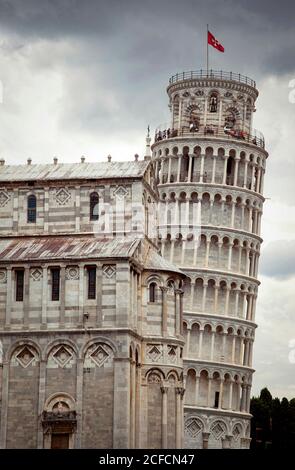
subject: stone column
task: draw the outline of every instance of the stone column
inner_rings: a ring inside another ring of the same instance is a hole
[[[248,246],[246,249],[246,260],[245,273],[248,277],[249,275],[249,267],[250,261],[249,257],[250,249]]]
[[[244,366],[247,366],[248,353],[248,349],[249,345],[248,340],[245,340],[244,343],[245,347],[244,348],[243,363]]]
[[[186,353],[187,357],[189,357],[190,345],[190,341],[191,327],[187,327],[187,336],[185,345],[186,349]]]
[[[201,159],[200,174],[200,182],[203,182],[204,172],[204,161],[205,155],[203,154],[201,154]]]
[[[38,416],[39,418],[37,424],[37,448],[42,450],[43,446],[43,429],[41,420],[42,412],[44,411],[45,397],[45,392],[46,370],[46,360],[41,359],[40,361],[39,380],[38,403]]]
[[[76,448],[80,448],[83,446],[82,443],[82,419],[83,397],[83,358],[77,358],[77,366],[76,389],[76,400],[77,422],[76,444]]]
[[[251,314],[253,298],[253,294],[251,294],[253,293],[249,294],[249,298],[247,307],[246,320],[250,321],[251,319]]]
[[[216,332],[212,331],[211,335],[211,339],[210,356],[210,360],[213,361],[214,359],[214,351],[215,337],[215,333]]]
[[[80,231],[80,186],[76,186],[75,189],[75,231],[78,232]]]
[[[162,336],[167,336],[167,294],[168,288],[163,286],[160,286],[160,289],[162,293]]]
[[[30,294],[29,290],[30,284],[30,269],[28,265],[25,266],[24,275],[24,290],[23,311],[23,329],[27,329],[29,326],[29,318],[30,298]]]
[[[252,367],[252,363],[253,349],[253,340],[251,340],[249,350],[249,367]]]
[[[130,432],[129,434],[130,426],[130,364],[129,357],[123,358],[114,358],[114,400],[113,423],[113,448],[117,449],[128,448],[130,447]]]
[[[203,441],[203,449],[208,449],[208,443],[210,435],[210,433],[208,432],[204,432],[202,433]]]
[[[45,186],[47,187],[44,187],[44,232],[48,232],[49,228],[49,187]]]
[[[241,271],[241,265],[242,249],[243,248],[240,244],[239,246],[238,265],[237,272],[240,273]]]
[[[131,395],[130,406],[130,444],[131,448],[135,448],[135,432],[136,434],[135,425],[135,420],[136,398],[136,364],[134,360],[130,360],[131,375],[130,391]]]
[[[188,182],[191,182],[192,178],[192,163],[193,155],[189,155],[189,160],[188,175]]]
[[[228,263],[228,267],[227,267],[230,272],[231,268],[232,258],[233,242],[231,240],[229,243],[229,250]]]
[[[265,170],[263,170],[261,175],[260,190],[261,191],[259,191],[261,195],[263,195],[264,179]]]
[[[7,273],[6,294],[6,304],[5,325],[5,329],[9,329],[10,328],[11,318],[12,298],[13,300],[14,290],[12,284],[12,271],[11,266],[7,266]]]
[[[47,311],[48,291],[48,265],[44,264],[46,265],[42,265],[42,303],[41,324],[41,328],[43,329],[47,328]]]
[[[171,175],[171,159],[172,161],[171,157],[168,157],[168,171],[167,182],[170,183]]]
[[[227,317],[228,313],[229,305],[229,301],[230,287],[226,286],[226,291],[225,306],[225,314]]]
[[[83,324],[84,306],[84,286],[85,268],[84,264],[80,264],[79,267],[79,280],[78,307],[78,324],[81,328]]]
[[[224,157],[224,162],[223,177],[222,184],[224,185],[226,184],[227,168],[227,162],[229,157],[227,156]]]
[[[184,389],[181,387],[177,387],[176,390],[176,448],[181,448],[182,442],[182,421],[183,417],[182,398],[184,393]]]
[[[195,283],[192,279],[190,285],[190,307],[191,311],[193,309],[194,297],[194,287]]]
[[[202,349],[203,335],[203,331],[205,330],[201,329],[200,328],[199,336],[199,340],[198,357],[200,359],[202,359]]]
[[[239,161],[240,160],[239,157],[236,157],[235,160],[234,177],[234,179],[233,186],[237,186],[238,179],[238,175]]]
[[[204,313],[206,305],[206,300],[207,288],[208,284],[204,282],[203,286],[203,290],[202,305],[202,310]]]
[[[141,385],[141,364],[139,363],[137,364],[136,365],[136,397],[135,418],[135,427],[136,431],[135,438],[135,448],[140,448],[140,441],[141,429],[140,422],[142,411],[142,403],[143,401],[141,395],[142,390]]]
[[[261,177],[261,169],[262,171],[261,167],[258,167],[258,171],[256,185],[256,189],[255,187],[256,192],[259,192]]]
[[[179,296],[179,305],[180,323],[180,335],[183,335],[183,305],[184,291],[180,289]]]
[[[177,177],[177,182],[180,182],[180,178],[181,166],[181,155],[178,155],[178,162]]]
[[[240,353],[239,364],[242,365],[243,365],[244,350],[245,346],[244,343],[244,339],[242,338],[240,338]]]
[[[1,407],[0,412],[1,410],[0,429],[0,449],[5,449],[6,447],[7,420],[8,406],[8,396],[9,374],[9,362],[3,359],[2,370],[2,400]]]
[[[64,328],[65,326],[65,265],[61,265],[60,270],[60,302],[59,300],[60,306],[60,318],[59,322],[60,324],[60,328]]]
[[[223,245],[222,241],[218,241],[218,262],[217,264],[219,269],[221,268],[221,264],[222,256],[221,258],[222,246]]]
[[[208,377],[208,387],[207,402],[207,407],[210,407],[211,399],[211,394],[212,378],[210,377]]]
[[[180,304],[178,300],[178,295],[179,297],[180,290],[176,289],[174,291],[175,313],[175,336],[178,337],[180,333]]]
[[[189,214],[190,210],[189,212],[190,206],[190,199],[188,196],[186,199],[186,207],[185,222],[186,225],[189,225]]]
[[[234,381],[230,380],[229,391],[229,410],[232,410],[232,403],[233,387],[233,382]]]
[[[218,285],[214,285],[214,313],[217,313],[218,299],[219,288]]]
[[[167,416],[167,399],[168,387],[166,386],[161,386],[162,398],[162,418],[161,422],[162,442],[162,447],[163,449],[167,449],[168,444],[167,433],[168,435],[167,424],[168,421]]]
[[[244,230],[245,212],[245,204],[243,203],[241,203],[241,230]]]
[[[198,406],[199,390],[200,382],[200,378],[197,374],[196,377],[196,381],[195,398],[195,405]]]
[[[232,207],[231,222],[231,227],[234,228],[235,224],[234,225],[235,217],[235,212],[236,202],[232,201]]]
[[[210,239],[206,241],[206,246],[205,261],[205,267],[208,267],[209,263],[210,246]]]
[[[213,161],[212,176],[211,183],[214,184],[215,182],[216,166],[216,155],[213,155]]]
[[[231,360],[234,365],[235,362],[235,351],[236,341],[236,337],[234,334],[232,344],[232,351]]]
[[[243,188],[247,188],[247,178],[248,168],[249,160],[246,159],[245,162],[244,180],[243,184]]]
[[[251,181],[251,190],[254,191],[255,189],[255,166],[256,165],[252,164],[252,168]]]
[[[247,385],[243,383],[244,384],[241,384],[242,391],[241,404],[241,410],[239,411],[243,412],[246,412],[246,397],[247,389]]]

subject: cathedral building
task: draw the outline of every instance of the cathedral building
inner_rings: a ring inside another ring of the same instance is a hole
[[[258,285],[257,274],[260,245],[260,226],[263,201],[263,181],[267,156],[262,135],[252,129],[252,117],[258,92],[254,81],[239,74],[200,71],[178,74],[171,78],[167,89],[171,114],[169,123],[157,128],[153,145],[148,133],[145,159],[115,162],[109,156],[107,162],[89,163],[83,156],[80,163],[66,164],[55,158],[52,164],[34,164],[29,158],[25,165],[7,165],[3,159],[0,164],[0,448],[248,448],[250,441],[250,394],[252,379],[252,353],[255,328],[255,307]]]

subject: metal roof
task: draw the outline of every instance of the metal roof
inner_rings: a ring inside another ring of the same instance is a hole
[[[138,177],[142,177],[150,161],[143,160],[141,161],[100,162],[67,163],[53,164],[7,165],[5,164],[0,166],[0,182],[28,181],[31,180],[61,180],[84,179],[102,179],[115,178]]]
[[[150,249],[147,257],[144,263],[145,270],[146,269],[156,271],[165,271],[176,272],[185,276],[183,272],[175,265],[171,263],[164,258],[160,255],[154,250]]]
[[[125,237],[103,238],[97,238],[93,236],[51,236],[38,238],[30,237],[22,237],[11,239],[0,239],[0,263],[15,262],[28,262],[64,260],[68,260],[73,261],[83,259],[127,258],[132,257],[136,250],[142,239],[137,239]],[[144,269],[156,271],[168,271],[183,274],[177,267],[166,260],[161,256],[151,247],[148,251],[144,264]]]
[[[0,240],[0,262],[22,261],[25,262],[47,260],[67,259],[71,260],[87,258],[89,259],[98,258],[131,257],[141,240],[122,238],[117,237],[109,239],[104,238],[100,239],[92,237],[51,236],[53,237],[27,238],[20,238],[11,240],[7,239]]]

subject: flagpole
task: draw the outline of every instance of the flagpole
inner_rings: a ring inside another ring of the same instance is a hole
[[[209,25],[207,23],[207,35],[206,39],[207,47],[207,56],[206,54],[207,60],[207,77],[209,74],[209,55],[208,40],[208,34],[209,28],[208,30]]]

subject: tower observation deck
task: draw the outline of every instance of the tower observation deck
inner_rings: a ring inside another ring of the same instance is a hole
[[[252,79],[232,72],[200,70],[180,73],[171,77],[167,88],[170,112],[170,120],[156,129],[154,142],[152,146],[152,156],[160,195],[159,242],[163,256],[178,266],[187,275],[183,284],[184,296],[184,317],[183,332],[186,344],[184,352],[184,371],[186,387],[184,425],[184,439],[186,447],[201,448],[248,448],[250,443],[250,396],[253,370],[252,365],[252,352],[256,326],[255,319],[255,308],[259,283],[257,277],[261,240],[260,232],[263,203],[263,184],[267,156],[263,134],[253,129],[252,122],[258,92]]]

